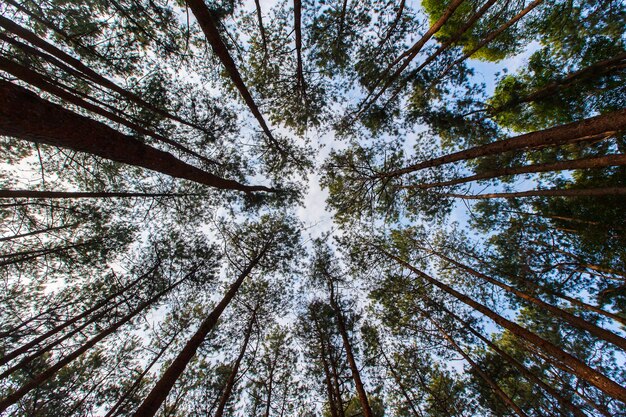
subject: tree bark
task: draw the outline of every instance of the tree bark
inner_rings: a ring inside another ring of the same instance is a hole
[[[494,268],[484,260],[472,254],[462,251],[457,248],[453,248],[453,249],[466,256],[470,257],[497,274],[502,274],[514,281],[520,281],[534,289],[538,290],[542,292],[567,301],[571,304],[612,319],[622,324],[626,325],[626,319],[615,314],[604,310],[590,304],[585,303],[577,299],[568,296],[562,293],[539,285],[527,279],[504,272]]]
[[[301,0],[294,0],[294,22],[295,40],[297,60],[297,76],[299,89],[301,92],[305,105],[307,101],[306,96],[306,87],[304,75],[303,71],[302,50],[301,16]]]
[[[153,193],[131,192],[86,192],[52,191],[22,190],[12,190],[0,189],[0,198],[21,198],[44,199],[57,199],[94,198],[130,198],[141,197],[145,198],[162,197],[172,197],[197,196],[200,194],[174,193]]]
[[[259,30],[261,35],[263,52],[264,52],[264,60],[268,58],[268,53],[267,38],[263,22],[262,16],[262,12],[260,2],[260,0],[255,0],[255,4],[257,19],[259,26]]]
[[[365,391],[357,364],[353,354],[353,350],[349,339],[342,312],[335,298],[334,290],[332,289],[333,285],[331,282],[330,286],[331,290],[330,301],[337,318],[338,329],[341,336],[349,366],[351,370],[352,376],[362,409],[364,417],[373,417],[373,415],[369,402],[366,391]]]
[[[56,104],[43,100],[28,90],[0,79],[0,134],[14,137],[36,143],[42,143],[87,153],[118,162],[145,168],[175,177],[189,180],[221,189],[228,189],[248,192],[259,191],[276,191],[263,186],[248,186],[232,180],[227,180],[192,166],[176,158],[171,154],[149,146],[106,125],[70,111]]]
[[[119,398],[113,406],[107,413],[104,417],[113,417],[117,415],[122,411],[118,409],[124,404],[124,403],[129,396],[138,388],[144,378],[150,370],[158,361],[169,347],[176,339],[178,333],[176,333],[174,337],[164,346],[160,350],[158,353],[144,369],[141,373],[136,379],[132,386]]]
[[[114,122],[119,123],[137,132],[151,137],[170,146],[212,165],[218,165],[219,163],[205,157],[175,141],[169,139],[161,135],[134,122],[89,102],[79,96],[79,93],[87,97],[91,100],[98,101],[86,95],[68,87],[60,84],[53,80],[12,61],[0,56],[0,68],[27,83],[62,99],[77,106],[106,118]]]
[[[610,155],[549,163],[537,164],[515,167],[508,167],[476,174],[471,176],[433,183],[401,186],[401,188],[406,188],[427,189],[455,185],[479,180],[499,178],[505,176],[532,173],[548,172],[581,169],[595,169],[613,166],[621,166],[626,165],[626,155],[622,154],[613,154]]]
[[[504,198],[509,199],[523,197],[541,196],[556,197],[573,197],[596,196],[619,195],[626,195],[626,187],[608,187],[604,188],[584,189],[553,189],[533,190],[520,192],[502,193],[490,193],[474,195],[468,195],[449,193],[441,193],[440,195],[448,197],[470,200],[477,200],[499,198]]]
[[[425,169],[455,162],[503,153],[508,151],[532,149],[549,146],[557,146],[592,138],[609,136],[626,129],[626,108],[617,111],[562,125],[543,130],[537,131],[475,147],[417,163],[398,170],[378,174],[379,178],[395,177]]]
[[[517,98],[498,107],[488,109],[488,113],[492,117],[502,112],[513,108],[521,104],[538,101],[551,96],[560,90],[571,86],[582,80],[594,77],[605,75],[624,68],[624,60],[626,60],[626,53],[622,53],[612,58],[595,63],[584,68],[566,75],[564,78],[555,80],[525,96]]]
[[[465,32],[471,28],[498,0],[489,0],[474,14],[468,20],[448,41],[444,43],[417,68],[411,73],[414,75],[420,72],[421,70],[432,62],[444,51],[459,40]]]
[[[441,259],[452,264],[458,268],[469,273],[473,276],[479,278],[496,286],[522,299],[539,307],[539,308],[550,312],[560,319],[568,323],[573,326],[588,332],[600,339],[613,344],[626,352],[626,339],[608,330],[602,328],[579,317],[573,315],[557,307],[547,303],[534,296],[528,294],[498,280],[482,273],[447,256],[439,252],[418,245],[419,249],[423,250],[435,255]]]
[[[101,239],[93,239],[87,241],[70,245],[26,251],[8,254],[4,254],[0,255],[0,258],[9,258],[8,260],[0,261],[0,267],[21,263],[44,256],[52,254],[56,254],[70,250],[75,249],[92,244]]]
[[[406,0],[401,0],[397,11],[396,16],[393,22],[387,30],[384,38],[379,42],[378,47],[379,52],[388,40],[389,40],[398,24],[399,23],[405,8]]]
[[[544,1],[542,0],[535,0],[511,19],[497,29],[486,36],[484,40],[478,43],[470,52],[466,53],[447,67],[439,77],[437,81],[441,81],[451,70],[455,66],[469,58],[486,45],[488,44],[513,25],[536,7]]]
[[[71,362],[86,352],[103,339],[116,331],[122,326],[132,320],[139,313],[156,302],[159,298],[168,293],[190,277],[195,274],[196,268],[194,270],[178,281],[174,283],[147,300],[143,302],[120,320],[89,340],[79,348],[56,363],[45,371],[33,377],[29,381],[0,401],[0,413],[4,411],[9,407],[17,402],[28,393],[42,384]]]
[[[0,359],[0,366],[21,355],[26,353],[32,348],[45,340],[84,318],[88,317],[92,313],[103,307],[112,300],[134,286],[140,281],[152,273],[158,268],[159,264],[156,264],[146,273],[138,277],[126,286],[110,295],[83,312],[66,321],[18,348],[8,353],[1,358]],[[45,353],[51,347],[48,347],[38,355]],[[4,377],[5,372],[0,378]]]
[[[492,389],[497,396],[507,405],[514,410],[517,415],[521,417],[529,417],[499,386],[493,379],[474,362],[468,354],[463,351],[463,350],[445,330],[434,320],[427,315],[424,315],[437,329],[444,338],[468,363],[471,367]]]
[[[230,373],[223,393],[222,394],[216,411],[213,417],[221,417],[223,416],[226,405],[232,394],[235,384],[240,365],[246,353],[254,322],[255,321],[256,311],[254,311],[250,319],[244,334],[244,339],[239,353],[235,361],[232,369]]]
[[[546,392],[566,408],[572,412],[577,417],[586,417],[586,415],[577,407],[564,397],[552,387],[547,384],[522,364],[478,331],[472,327],[463,319],[440,304],[435,302],[431,299],[428,300],[436,304],[438,308],[445,312],[459,322],[462,326],[473,334],[486,344],[491,349],[497,354],[504,359],[524,375],[528,380],[541,387]]]
[[[11,236],[0,237],[0,242],[12,240],[36,235],[46,233],[62,230],[74,227],[79,225],[79,223],[73,223],[71,224],[67,224],[60,226],[47,228],[19,234]],[[0,190],[0,195],[2,194],[3,190]]]
[[[124,89],[113,82],[107,79],[75,58],[56,47],[27,29],[4,17],[0,16],[0,27],[16,35],[45,51],[62,62],[70,66],[90,80],[103,87],[107,88],[136,103],[162,116],[194,128],[209,133],[205,128],[189,122],[181,118],[159,108],[154,106],[137,95],[129,91]]]
[[[386,363],[388,368],[390,371],[403,396],[407,402],[411,409],[415,417],[421,417],[421,415],[410,397],[401,380],[400,377],[395,370],[391,362],[388,358],[383,348],[381,346],[381,353]]]
[[[166,370],[139,407],[133,415],[135,417],[152,417],[155,415],[174,385],[206,338],[217,322],[222,313],[236,295],[240,287],[244,281],[265,255],[270,246],[267,242],[259,253],[247,266],[240,274],[233,284],[229,288],[222,299],[200,325],[197,331],[188,341],[181,351]]]
[[[331,380],[331,374],[326,356],[326,352],[323,334],[320,327],[314,312],[313,313],[313,318],[318,335],[320,344],[320,357],[325,375],[325,382],[327,390],[328,402],[330,412],[332,417],[339,417],[339,413],[335,401],[335,397]],[[340,398],[337,402],[341,403]]]
[[[377,247],[381,252],[401,265],[440,289],[456,298],[460,301],[480,312],[521,339],[529,342],[536,346],[567,366],[573,374],[580,378],[585,380],[610,396],[626,404],[626,388],[622,387],[618,384],[555,345],[523,327],[501,316],[492,310],[414,267],[405,261],[382,248]]]
[[[341,390],[340,383],[340,379],[338,367],[338,355],[333,356],[333,352],[330,340],[325,340],[327,345],[328,353],[328,359],[330,364],[330,368],[332,376],[333,389],[335,394],[336,404],[335,404],[339,417],[346,417],[345,414],[344,403]]]
[[[442,15],[415,44],[410,48],[404,52],[391,63],[387,67],[381,74],[381,75],[371,88],[371,90],[366,97],[362,101],[354,115],[352,120],[358,119],[371,105],[375,103],[378,99],[387,89],[401,74],[404,70],[412,61],[426,43],[442,27],[464,0],[453,0],[450,4],[444,11]],[[394,67],[404,59],[404,62],[390,76],[385,77]],[[376,89],[384,80],[384,84],[376,94],[373,93]]]
[[[220,35],[219,31],[214,21],[210,11],[203,0],[186,0],[186,3],[192,11],[205,35],[212,49],[228,73],[230,78],[261,127],[272,143],[276,142],[260,111],[255,103],[238,70],[236,65]]]

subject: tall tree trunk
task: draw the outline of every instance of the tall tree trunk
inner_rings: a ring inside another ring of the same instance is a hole
[[[272,143],[277,143],[252,97],[241,76],[234,61],[221,37],[218,29],[209,9],[203,0],[186,0],[186,3],[192,11],[205,35],[212,49],[228,73],[230,78],[261,127]]]
[[[6,354],[0,358],[0,366],[19,356],[27,353],[30,349],[66,328],[89,316],[91,314],[105,306],[112,300],[116,298],[137,284],[143,279],[152,274],[158,267],[160,263],[159,263],[154,266],[146,273],[141,275],[127,285],[98,302],[83,312],[66,321],[61,324],[56,326],[45,333],[35,338],[29,342],[14,350]],[[41,354],[50,349],[48,348],[39,354]],[[0,378],[4,377],[4,373]]]
[[[438,56],[461,38],[463,34],[469,30],[498,0],[489,0],[467,20],[465,24],[461,27],[444,43],[417,68],[411,73],[414,75],[420,72],[425,67],[435,60]]]
[[[373,417],[373,415],[366,392],[363,385],[358,366],[354,357],[353,350],[348,335],[342,311],[334,296],[333,285],[331,282],[330,286],[331,290],[330,301],[337,318],[338,329],[341,336],[349,366],[350,367],[355,386],[363,412],[363,417]]]
[[[75,58],[56,47],[27,29],[4,17],[0,16],[0,27],[16,35],[43,50],[62,62],[70,66],[79,73],[100,86],[107,88],[136,103],[162,116],[202,131],[211,133],[201,126],[191,123],[162,109],[156,107],[135,94],[122,88],[113,82],[107,79]]]
[[[406,0],[401,0],[394,21],[386,31],[385,37],[379,42],[378,47],[379,52],[382,48],[391,37],[402,17],[406,4]]]
[[[524,150],[550,146],[559,146],[577,141],[600,137],[607,137],[626,129],[626,108],[617,111],[562,125],[543,130],[533,132],[483,145],[413,164],[401,169],[379,174],[379,178],[395,177],[425,169],[455,162],[503,153],[509,151]]]
[[[587,417],[580,409],[565,398],[551,386],[547,384],[522,364],[478,331],[469,325],[469,323],[445,307],[429,298],[430,301],[440,309],[455,319],[466,329],[477,337],[496,353],[519,371],[530,381],[539,386],[562,405],[570,411],[577,417]]]
[[[489,0],[473,15],[468,20],[451,38],[440,46],[440,47],[415,69],[411,71],[395,89],[392,95],[387,101],[387,103],[391,103],[402,92],[408,81],[415,79],[416,75],[424,68],[432,62],[443,52],[459,40],[463,34],[473,26],[479,18],[480,19],[498,0]]]
[[[262,13],[260,2],[260,0],[255,0],[255,5],[260,34],[261,34],[263,52],[264,54],[264,61],[266,61],[268,57],[268,45],[267,38],[263,22]]]
[[[419,245],[418,248],[432,254],[464,271],[468,272],[473,276],[479,278],[496,286],[524,300],[537,306],[541,309],[548,311],[557,317],[573,326],[588,332],[600,339],[613,344],[626,352],[626,339],[612,332],[602,328],[579,317],[573,315],[557,307],[547,303],[534,296],[530,295],[496,279],[482,273],[469,266],[463,264],[437,251]]]
[[[345,414],[344,403],[341,391],[340,383],[340,379],[338,367],[338,355],[333,356],[333,349],[332,351],[330,340],[326,340],[328,354],[328,358],[330,365],[330,371],[331,369],[333,387],[335,395],[336,403],[336,407],[339,417],[346,417]]]
[[[331,380],[331,372],[329,367],[323,333],[320,327],[314,312],[313,313],[313,318],[318,335],[319,340],[320,344],[320,357],[322,364],[325,376],[325,383],[327,391],[329,409],[332,417],[339,417],[339,411],[338,413],[333,386]],[[341,403],[340,397],[338,401],[338,403]]]
[[[67,110],[60,106],[42,99],[30,91],[11,83],[0,80],[0,134],[10,136],[37,143],[42,143],[92,154],[107,159],[126,164],[142,167],[175,177],[189,180],[222,189],[238,190],[247,192],[258,191],[275,191],[269,188],[261,186],[247,186],[232,180],[224,179],[183,162],[170,154],[147,145],[104,124]]]
[[[476,200],[500,198],[512,199],[513,198],[538,196],[571,197],[594,196],[626,195],[626,187],[608,187],[604,188],[584,189],[548,189],[506,193],[490,193],[474,195],[468,195],[449,193],[441,193],[440,195],[448,197],[457,198],[467,200]]]
[[[555,345],[523,327],[505,318],[483,305],[423,272],[419,270],[400,258],[390,253],[381,247],[376,247],[387,256],[433,285],[483,314],[521,339],[529,342],[536,346],[567,366],[574,375],[588,382],[602,391],[626,404],[626,389],[565,351]]]
[[[0,413],[4,411],[9,407],[17,402],[32,390],[38,387],[53,376],[60,370],[73,361],[82,355],[103,339],[117,331],[122,326],[130,321],[141,312],[152,305],[164,295],[168,293],[195,274],[197,267],[194,267],[193,271],[147,300],[141,303],[129,313],[120,320],[89,340],[80,347],[68,355],[46,370],[32,377],[29,381],[0,401]]]
[[[466,361],[477,374],[491,387],[495,394],[519,416],[522,417],[529,417],[499,386],[493,379],[474,362],[471,358],[440,325],[427,314],[424,315],[437,329],[444,338]]]
[[[404,52],[391,63],[386,68],[371,88],[371,90],[368,94],[361,102],[354,114],[351,120],[356,121],[369,107],[375,103],[378,99],[387,89],[401,74],[417,55],[422,48],[433,35],[438,32],[464,0],[453,0],[444,11],[442,15],[415,44],[410,48]],[[403,60],[405,61],[391,75],[387,76],[392,69]],[[378,92],[374,94],[375,89],[384,81],[384,83]]]
[[[528,286],[545,294],[551,295],[569,302],[571,304],[612,319],[622,324],[626,325],[626,319],[613,313],[604,310],[590,304],[585,303],[560,292],[537,284],[527,279],[504,272],[494,268],[491,264],[480,258],[470,253],[458,249],[460,248],[451,248],[463,255],[470,257],[478,262],[485,267],[498,274],[502,274],[512,280],[521,282]]]
[[[413,413],[415,417],[421,417],[421,413],[419,412],[417,408],[401,380],[400,376],[397,373],[393,365],[385,353],[385,349],[381,347],[380,351],[386,363],[388,368],[397,384],[400,391],[407,402]]]
[[[626,165],[626,155],[622,154],[613,154],[604,156],[587,158],[549,163],[536,164],[514,167],[507,167],[470,176],[432,183],[401,186],[403,188],[429,189],[435,187],[441,187],[455,185],[479,180],[499,178],[505,176],[532,173],[548,172],[568,170],[585,169],[595,169],[613,166],[621,166]]]
[[[201,194],[173,193],[152,193],[116,192],[96,191],[92,192],[74,191],[47,191],[25,190],[0,190],[0,198],[85,198],[126,198],[143,197],[147,198],[158,197],[180,197],[197,196]]]
[[[623,271],[608,267],[589,263],[580,257],[575,254],[560,248],[555,245],[536,240],[532,240],[528,242],[534,244],[535,244],[546,248],[557,253],[564,255],[568,257],[577,261],[577,266],[599,272],[609,274],[616,275],[622,278],[626,278],[626,271]]]
[[[170,146],[212,165],[218,165],[218,162],[211,160],[184,146],[136,123],[89,102],[78,96],[82,95],[92,100],[98,101],[81,92],[70,88],[10,60],[0,57],[0,68],[27,83],[84,109],[106,118],[114,122],[119,123],[137,132],[151,137]]]
[[[234,363],[228,378],[226,385],[222,394],[216,411],[213,417],[222,417],[227,403],[231,396],[234,388],[241,363],[245,355],[256,317],[256,311],[254,311],[251,316],[244,334],[244,339],[239,353]]]
[[[79,302],[75,300],[64,302],[66,300],[61,300],[57,302],[60,303],[48,308],[21,322],[10,329],[0,332],[0,338],[9,336],[15,333],[22,328],[35,321],[43,317],[63,308],[68,308],[77,304]],[[41,304],[41,306],[45,305],[48,306],[50,302],[55,302],[52,300],[45,300]]]
[[[179,333],[176,333],[172,339],[161,348],[148,365],[144,369],[136,379],[132,386],[127,390],[124,393],[116,402],[113,406],[107,413],[104,417],[113,417],[120,414],[123,411],[119,409],[126,401],[130,396],[140,385],[144,378],[148,373],[152,367],[156,364],[166,351],[173,343],[176,339]]]
[[[552,376],[560,381],[562,385],[573,392],[586,402],[588,405],[597,410],[606,417],[615,417],[607,411],[605,406],[599,404],[589,398],[583,391],[578,388],[579,384],[572,386],[565,381],[564,378],[552,371]],[[553,365],[557,368],[567,373],[571,373],[571,369],[566,366],[557,360],[550,356],[545,354],[541,349],[533,345],[529,345],[522,340],[522,344],[525,344],[528,351],[534,354],[537,358]]]
[[[581,81],[595,77],[603,76],[620,70],[624,68],[624,60],[626,60],[626,53],[622,53],[612,58],[598,62],[564,76],[564,78],[555,80],[525,96],[514,99],[498,107],[488,109],[489,115],[492,117],[502,112],[513,108],[521,104],[526,103],[539,101],[549,97],[556,93],[560,90],[571,86]]]
[[[86,198],[130,198],[141,197],[145,198],[162,197],[172,197],[197,196],[201,194],[173,193],[153,193],[131,192],[76,192],[54,191],[20,190],[14,190],[0,189],[0,198],[23,198],[46,199],[54,199],[61,198],[65,199]]]
[[[94,239],[70,245],[26,251],[9,254],[4,254],[0,255],[0,258],[10,258],[0,262],[0,267],[2,267],[25,262],[47,255],[56,254],[83,247],[93,244],[102,239]]]
[[[302,95],[303,100],[305,105],[307,104],[306,91],[306,87],[303,69],[302,52],[302,44],[301,21],[301,0],[294,0],[294,22],[295,40],[297,60],[297,77],[299,89]]]
[[[348,0],[343,0],[342,5],[342,6],[339,18],[338,33],[335,42],[337,44],[339,43],[343,35],[343,32],[345,24],[345,20],[347,12]]]
[[[188,341],[184,347],[165,371],[139,407],[133,415],[135,417],[152,417],[155,415],[174,385],[206,338],[217,322],[222,313],[236,295],[240,287],[244,281],[265,255],[269,248],[269,243],[266,243],[263,248],[255,258],[250,261],[250,262],[227,291],[222,299],[205,319],[196,332]]]
[[[66,229],[74,227],[79,225],[79,223],[70,223],[72,224],[67,224],[59,226],[46,228],[47,229],[41,229],[19,234],[4,237],[0,237],[0,242],[2,242],[22,238],[52,232]],[[0,197],[2,192],[7,190],[0,190]]]
[[[526,15],[532,10],[543,2],[543,0],[535,0],[511,19],[489,34],[470,51],[466,53],[447,67],[439,77],[437,81],[440,81],[450,72],[452,68],[474,55],[478,51],[496,38],[502,33]]]

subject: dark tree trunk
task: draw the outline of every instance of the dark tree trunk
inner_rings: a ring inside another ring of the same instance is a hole
[[[225,68],[231,80],[237,89],[250,110],[257,120],[261,127],[272,143],[276,143],[274,138],[261,113],[253,99],[240,74],[234,61],[221,37],[210,11],[203,0],[186,0],[187,4],[192,11],[204,33],[212,49]]]
[[[239,353],[234,363],[228,378],[226,385],[222,394],[216,411],[213,417],[222,417],[226,406],[232,394],[234,388],[241,363],[246,353],[256,316],[256,312],[254,312],[250,318],[244,334],[244,339]]]
[[[387,30],[385,36],[379,43],[379,51],[391,37],[402,17],[406,4],[406,0],[401,0],[396,16],[393,22]]]
[[[170,146],[195,157],[209,164],[217,165],[218,163],[205,157],[174,141],[167,138],[132,121],[118,115],[102,108],[83,99],[79,95],[85,96],[92,100],[95,100],[87,95],[62,85],[38,73],[0,56],[0,68],[27,83],[40,89],[56,96],[84,109],[104,117],[114,122],[119,123],[137,132],[151,137]]]
[[[26,251],[9,254],[0,255],[0,258],[4,258],[8,260],[0,261],[0,267],[23,263],[43,256],[62,253],[70,250],[88,246],[102,239],[93,239],[88,241],[70,245]]]
[[[571,197],[598,196],[621,195],[626,195],[626,187],[605,187],[607,188],[583,189],[555,189],[533,190],[520,192],[502,193],[490,193],[474,195],[468,195],[449,193],[441,193],[440,195],[448,197],[457,198],[468,200],[476,200],[500,198],[512,199],[513,198],[538,196]]]
[[[475,181],[489,179],[493,179],[505,176],[532,173],[548,172],[568,170],[585,169],[596,169],[614,166],[621,166],[626,165],[626,155],[620,154],[614,154],[605,156],[585,158],[574,160],[538,164],[516,167],[507,167],[466,177],[432,183],[402,186],[402,188],[406,188],[429,189],[435,187],[439,187],[455,185]]]
[[[204,320],[196,332],[189,340],[181,351],[165,371],[162,376],[147,396],[134,414],[134,417],[152,417],[155,415],[174,385],[206,338],[217,322],[222,313],[236,295],[241,285],[251,272],[258,264],[270,247],[267,243],[260,252],[247,266],[240,274],[214,309]]]
[[[515,24],[532,10],[543,2],[543,0],[535,0],[511,19],[502,25],[497,29],[486,36],[484,40],[480,42],[470,51],[466,53],[447,67],[439,77],[437,81],[441,81],[451,70],[455,66],[469,58],[486,45],[488,44],[496,38],[507,29]]]
[[[521,339],[529,342],[567,366],[574,375],[588,382],[607,394],[626,404],[626,389],[565,351],[555,345],[523,327],[505,318],[483,305],[423,272],[419,270],[400,258],[388,252],[382,248],[378,247],[380,251],[401,265],[440,289],[456,298],[460,301],[480,312]]]
[[[563,78],[553,81],[525,96],[514,99],[498,107],[488,109],[489,115],[493,117],[499,113],[513,108],[521,104],[526,103],[539,101],[549,97],[556,93],[560,90],[571,86],[581,81],[596,77],[600,77],[623,69],[625,64],[626,56],[626,52],[615,57],[601,61],[569,74]]]
[[[393,365],[387,356],[385,352],[384,348],[381,348],[381,354],[386,362],[387,366],[398,386],[400,391],[410,407],[415,417],[420,417],[420,414],[409,394],[402,382],[399,376],[395,370]]]
[[[301,0],[294,0],[294,24],[295,38],[297,61],[297,77],[299,89],[302,95],[303,100],[305,104],[307,103],[306,92],[306,87],[303,69],[302,52],[302,44],[301,21]]]
[[[563,396],[551,386],[547,384],[522,364],[506,352],[500,348],[490,340],[472,327],[463,319],[440,304],[436,303],[438,308],[445,312],[459,322],[462,326],[473,334],[486,344],[492,350],[523,374],[528,380],[541,387],[546,392],[566,408],[572,412],[576,417],[587,417],[582,411]],[[430,301],[435,303],[432,299]]]
[[[471,28],[498,0],[489,0],[473,15],[467,21],[462,27],[457,30],[449,40],[444,43],[416,69],[411,73],[414,75],[420,72],[425,67],[435,60],[439,55],[459,40],[465,32]]]
[[[17,402],[32,390],[38,387],[53,376],[60,370],[77,358],[86,352],[103,339],[117,331],[122,326],[130,321],[142,311],[156,302],[164,295],[168,293],[194,274],[197,267],[194,270],[181,279],[155,295],[149,299],[143,302],[120,320],[89,340],[79,348],[74,351],[43,372],[34,376],[26,383],[6,397],[0,403],[0,413],[4,411],[9,407]]]
[[[130,198],[141,197],[145,198],[162,197],[172,197],[195,196],[200,194],[172,193],[152,193],[130,192],[81,192],[47,191],[25,190],[8,190],[0,190],[0,198],[22,198],[45,199],[64,199],[87,198]]]
[[[426,315],[425,317],[435,326],[444,338],[468,363],[471,367],[492,389],[496,395],[520,417],[528,417],[528,415],[518,406],[513,401],[486,372],[481,369],[471,358],[454,340],[437,322]]]
[[[45,51],[60,61],[70,66],[80,74],[82,74],[90,80],[103,87],[107,88],[136,103],[160,115],[197,129],[210,133],[200,126],[196,125],[154,106],[135,94],[118,86],[118,85],[102,76],[75,58],[56,47],[27,29],[4,17],[0,16],[0,26],[41,49]]]
[[[259,30],[261,35],[263,52],[264,52],[264,60],[266,60],[268,56],[268,47],[267,38],[263,22],[262,15],[261,5],[259,0],[255,0],[255,4],[257,19],[259,26]]]
[[[238,190],[247,192],[258,191],[275,191],[269,188],[261,186],[247,186],[232,180],[227,180],[192,166],[176,158],[171,154],[144,144],[101,123],[65,109],[58,105],[42,99],[26,89],[0,79],[0,134],[15,137],[36,143],[42,143],[88,153],[118,162],[141,167],[179,178],[222,189]]]
[[[0,242],[2,242],[22,238],[52,232],[66,229],[74,227],[80,224],[78,223],[74,223],[70,224],[66,224],[61,226],[47,228],[19,234],[11,236],[4,237],[0,237]],[[0,197],[4,191],[8,190],[0,190]]]
[[[464,0],[453,0],[440,17],[416,43],[393,61],[381,74],[380,78],[375,82],[367,96],[361,102],[352,119],[355,120],[377,101],[378,99],[387,89],[401,74],[417,55],[422,48],[431,37],[442,27]],[[405,61],[391,75],[387,76],[396,65],[403,61]],[[384,82],[380,90],[374,94],[377,87]]]
[[[545,302],[536,297],[530,295],[496,279],[484,274],[441,253],[424,247],[419,246],[419,249],[424,250],[435,255],[441,259],[452,264],[459,269],[467,272],[474,276],[492,284],[528,302],[536,305],[541,309],[548,311],[557,317],[573,326],[588,332],[600,339],[613,344],[626,352],[626,339],[612,332],[599,327],[579,317],[573,315],[559,308]]]
[[[331,282],[330,286],[331,290],[330,301],[337,319],[338,329],[342,339],[349,367],[350,367],[355,386],[363,412],[363,417],[373,417],[373,415],[366,392],[363,385],[358,366],[354,357],[353,350],[348,335],[343,315],[339,305],[335,299],[335,295],[333,289],[333,285]]]
[[[68,327],[87,317],[91,314],[108,304],[112,300],[116,298],[131,288],[154,272],[159,265],[157,264],[146,273],[140,276],[124,287],[98,302],[86,310],[82,313],[75,316],[71,319],[66,321],[43,334],[35,338],[29,342],[3,356],[0,360],[0,366],[5,364],[17,357],[26,353],[35,346]],[[49,348],[38,354],[44,354]]]
[[[150,370],[158,361],[166,351],[169,347],[176,339],[178,332],[167,344],[160,349],[158,353],[152,360],[144,369],[141,373],[136,379],[132,386],[120,397],[109,411],[104,417],[113,417],[117,415],[121,412],[120,408],[124,403],[129,396],[139,387],[144,378]]]
[[[458,249],[459,248],[453,248],[463,255],[470,257],[497,274],[502,274],[508,277],[512,280],[521,282],[529,286],[534,289],[553,296],[567,301],[572,304],[587,310],[610,318],[626,325],[626,319],[613,313],[604,310],[590,304],[585,303],[577,299],[568,296],[558,291],[545,287],[539,285],[527,279],[498,270],[484,260],[474,255]]]
[[[335,397],[333,386],[331,380],[331,373],[330,368],[328,362],[323,332],[322,332],[314,312],[313,313],[313,318],[318,335],[319,342],[320,346],[320,357],[322,364],[325,376],[325,383],[327,391],[329,409],[332,417],[339,417],[339,411],[338,413]],[[340,398],[337,402],[341,403]]]
[[[606,114],[546,129],[525,134],[511,138],[497,141],[428,160],[397,170],[379,174],[380,178],[395,177],[418,171],[423,169],[460,161],[498,154],[510,151],[524,150],[550,146],[557,146],[592,138],[607,137],[626,129],[626,108]]]

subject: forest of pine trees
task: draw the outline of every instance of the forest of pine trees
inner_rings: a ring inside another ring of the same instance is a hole
[[[0,11],[0,416],[191,417],[364,417],[626,417],[626,2],[611,0],[1,0]]]

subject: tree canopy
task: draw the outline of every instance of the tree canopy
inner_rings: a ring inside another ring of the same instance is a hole
[[[0,385],[0,416],[62,416],[465,417],[626,416],[626,4],[615,0],[371,0],[4,0],[0,6]]]

